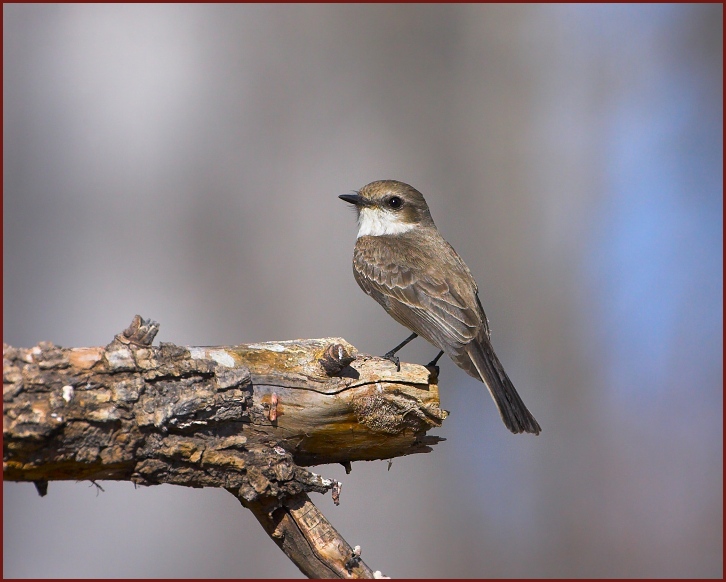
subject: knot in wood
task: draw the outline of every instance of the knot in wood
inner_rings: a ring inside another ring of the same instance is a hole
[[[158,332],[160,327],[159,323],[149,319],[144,319],[138,314],[134,316],[130,326],[120,334],[115,335],[115,339],[120,342],[126,344],[133,344],[139,346],[150,346]]]
[[[356,359],[355,356],[351,356],[342,344],[336,343],[337,344],[332,344],[327,347],[319,361],[328,376],[334,376],[338,374],[347,366]]]

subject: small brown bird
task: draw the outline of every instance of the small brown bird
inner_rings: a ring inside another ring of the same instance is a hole
[[[479,299],[477,285],[466,265],[453,248],[438,232],[423,195],[410,185],[393,180],[371,182],[355,194],[339,195],[341,199],[356,206],[359,229],[353,257],[354,276],[360,287],[373,298],[397,321],[412,331],[412,335],[384,356],[398,364],[395,353],[417,336],[423,337],[441,351],[430,365],[434,365],[444,352],[463,370],[486,385],[507,428],[514,433],[524,432],[538,434],[542,429],[522,401],[491,346],[489,324]]]

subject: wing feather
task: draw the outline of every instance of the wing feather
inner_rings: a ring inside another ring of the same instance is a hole
[[[428,240],[408,240],[401,237],[359,237],[354,256],[354,272],[356,280],[364,291],[375,299],[398,321],[453,357],[462,353],[465,345],[477,337],[483,324],[483,320],[476,297],[476,285],[469,271],[450,246],[442,238],[433,250]],[[432,265],[431,256],[437,256],[438,269]],[[442,258],[445,269],[440,267]]]

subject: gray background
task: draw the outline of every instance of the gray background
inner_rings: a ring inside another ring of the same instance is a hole
[[[313,499],[370,566],[396,577],[722,576],[723,332],[723,98],[722,5],[3,5],[4,88],[4,341],[25,348],[47,339],[64,346],[106,345],[138,313],[162,323],[158,339],[184,345],[218,345],[280,339],[343,336],[363,352],[382,354],[408,334],[355,286],[350,264],[356,229],[354,215],[337,197],[376,179],[393,178],[411,183],[425,194],[439,228],[477,277],[498,354],[544,431],[539,437],[509,435],[483,387],[445,359],[442,363],[442,404],[452,415],[436,433],[449,439],[428,455],[354,465],[348,477],[339,465],[316,469],[343,482],[341,507],[322,495]],[[103,482],[104,494],[86,482],[50,483],[48,497],[39,498],[32,484],[4,483],[4,576],[285,577],[300,575],[247,512],[225,491]],[[420,339],[401,353],[405,361],[427,362],[436,351]]]

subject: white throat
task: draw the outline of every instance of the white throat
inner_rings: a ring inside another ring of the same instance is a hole
[[[358,219],[359,229],[358,234],[358,238],[365,236],[376,236],[400,234],[407,232],[416,227],[411,223],[403,222],[400,217],[390,212],[385,211],[378,208],[364,207],[360,211]]]

